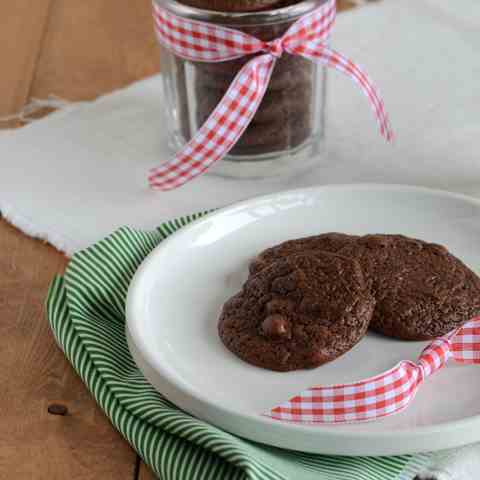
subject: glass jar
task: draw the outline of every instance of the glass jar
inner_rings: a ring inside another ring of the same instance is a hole
[[[224,159],[216,163],[210,171],[222,175],[237,177],[260,177],[296,173],[307,169],[318,163],[318,155],[323,144],[325,95],[325,69],[299,56],[293,56],[285,53],[277,61],[266,93],[252,121],[239,140]],[[241,67],[250,60],[251,56],[220,63],[193,62],[176,56],[161,45],[161,69],[167,106],[167,126],[173,150],[177,150],[190,140],[220,101]],[[265,41],[269,41],[281,36],[297,19],[323,4],[327,0],[305,0],[283,8],[253,12],[221,12],[190,7],[175,0],[154,0],[158,5],[178,16],[237,29]]]

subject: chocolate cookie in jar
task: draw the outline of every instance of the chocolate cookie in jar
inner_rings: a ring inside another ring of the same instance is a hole
[[[239,177],[259,177],[298,172],[319,162],[318,154],[322,145],[323,135],[323,119],[325,88],[323,67],[300,56],[282,52],[277,58],[263,98],[253,118],[229,151],[212,169],[214,173]],[[239,72],[258,53],[220,62],[197,61],[176,55],[161,44],[161,64],[167,105],[168,125],[172,149],[178,150],[191,140],[221,101]],[[156,5],[181,19],[202,22],[240,31],[265,42],[270,42],[281,37],[295,21],[324,4],[327,0],[155,0]]]

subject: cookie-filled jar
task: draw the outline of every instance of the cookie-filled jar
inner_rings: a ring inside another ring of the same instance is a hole
[[[250,122],[222,160],[216,163],[212,171],[219,174],[238,177],[261,177],[302,171],[319,162],[318,154],[322,146],[324,130],[325,74],[323,67],[300,56],[283,52],[276,59],[264,96]],[[177,55],[160,42],[161,71],[164,83],[168,129],[172,148],[176,151],[186,145],[198,131],[221,101],[239,72],[258,52],[253,55],[244,55],[225,61],[198,61]],[[299,19],[321,6],[326,0],[155,0],[155,6],[174,15],[181,29],[181,19],[205,23],[243,32],[264,42],[270,42],[279,38]],[[248,102],[248,95],[238,100]],[[195,37],[192,44],[195,49]]]

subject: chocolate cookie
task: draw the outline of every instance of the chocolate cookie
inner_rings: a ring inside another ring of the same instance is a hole
[[[259,154],[273,152],[281,151],[287,148],[294,148],[306,141],[305,134],[306,129],[309,128],[309,118],[300,112],[300,114],[291,116],[288,121],[290,125],[288,129],[283,133],[282,137],[277,136],[280,125],[276,123],[265,123],[249,125],[242,136],[238,141],[231,153],[241,155],[242,148],[246,150],[251,149],[255,151]]]
[[[259,11],[284,7],[296,3],[302,0],[180,0],[183,4],[198,8],[216,11],[231,12],[250,12]]]
[[[359,263],[332,253],[316,252],[311,254],[290,255],[276,260],[257,274],[249,278],[240,292],[225,303],[219,320],[218,331],[225,346],[236,355],[247,362],[265,368],[278,371],[286,371],[315,367],[333,360],[351,349],[366,333],[376,303],[364,279]]]
[[[299,146],[309,137],[313,126],[313,116],[312,65],[307,65],[301,70],[286,70],[283,74],[275,71],[272,77],[273,88],[269,85],[266,94],[254,116],[252,121],[230,153],[234,155],[256,155],[281,151]],[[199,82],[195,84],[195,91],[198,102],[196,108],[196,119],[199,126],[203,124],[224,96],[229,86],[225,81],[223,75],[218,77],[211,72],[204,72],[196,77]],[[290,59],[280,59],[277,64],[289,63]],[[278,84],[289,88],[279,89]],[[309,81],[305,82],[306,77]]]
[[[269,90],[276,90],[304,85],[312,83],[312,76],[314,72],[313,64],[302,57],[285,54],[276,62],[274,69],[269,85]],[[196,71],[195,75],[197,83],[211,87],[222,88],[226,90],[230,85],[235,77],[244,65],[254,58],[254,55],[244,57],[224,62],[216,63],[194,62],[189,62],[194,66]]]
[[[268,91],[264,97],[249,127],[249,129],[259,124],[267,123],[271,126],[278,132],[278,128],[282,127],[293,118],[311,118],[311,106],[310,104],[305,112],[305,105],[308,105],[308,100],[312,98],[312,89],[310,84],[306,84],[305,88],[299,90],[294,89],[277,92]],[[204,116],[199,119],[199,124],[203,124],[211,113],[221,100],[225,92],[220,89],[211,89],[202,87],[203,94],[200,98],[198,106],[198,110]]]
[[[267,92],[274,92],[286,90],[296,89],[295,93],[300,93],[307,89],[311,91],[314,80],[311,79],[315,73],[314,68],[303,68],[306,66],[302,65],[296,70],[292,69],[282,74],[275,70],[268,85]],[[233,69],[227,74],[219,73],[213,81],[211,72],[197,68],[195,74],[195,86],[197,91],[205,87],[213,87],[218,89],[225,93],[232,83],[238,71]],[[217,64],[208,64],[212,66]]]
[[[278,259],[293,254],[304,253],[308,251],[321,251],[335,253],[354,242],[359,237],[333,232],[298,239],[290,240],[262,251],[251,263],[249,267],[251,274],[255,274]]]
[[[433,244],[399,235],[368,235],[341,249],[341,254],[358,260],[367,278],[371,279],[373,292],[377,303],[370,326],[373,330],[388,336],[406,340],[423,340],[432,339],[450,332],[474,317],[480,314],[480,279],[465,265],[441,245]]]
[[[229,152],[231,158],[250,156],[254,157],[266,154],[272,155],[301,146],[310,138],[315,125],[313,111],[313,106],[317,103],[316,94],[313,88],[317,71],[317,66],[304,58],[285,53],[277,60],[263,101],[250,124],[234,147]],[[193,76],[193,93],[188,88],[178,88],[178,103],[188,105],[190,108],[177,108],[181,113],[180,121],[185,142],[189,140],[194,132],[201,127],[222,98],[240,70],[254,56],[247,56],[229,61],[215,63],[181,60],[184,71],[195,72]],[[181,0],[185,4],[201,8],[229,12],[255,11],[278,8],[298,2],[298,0]],[[290,21],[261,25],[253,24],[231,26],[264,41],[269,41],[278,38],[287,31],[294,19]],[[195,102],[190,101],[192,93]]]

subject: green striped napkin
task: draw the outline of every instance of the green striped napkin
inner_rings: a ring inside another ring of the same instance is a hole
[[[136,366],[127,347],[124,328],[125,320],[124,313],[127,290],[132,277],[143,259],[164,239],[178,229],[203,214],[199,214],[164,223],[156,231],[147,232],[123,228],[89,248],[74,255],[63,277],[56,277],[50,288],[47,301],[48,318],[55,337],[69,360],[113,424],[162,480],[211,480],[224,479],[281,480],[285,479],[346,480],[407,480],[428,461],[428,455],[373,458],[361,457],[335,457],[294,452],[253,443],[234,436],[193,417],[177,408],[153,389]]]

